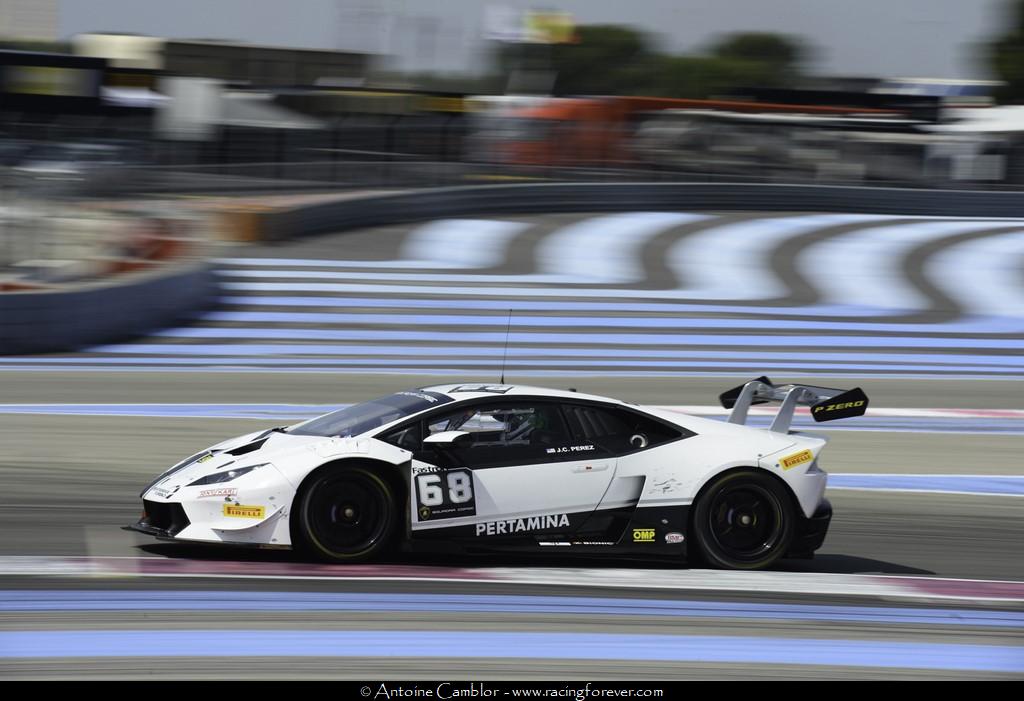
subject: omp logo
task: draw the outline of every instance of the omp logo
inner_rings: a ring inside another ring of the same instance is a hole
[[[843,409],[861,407],[866,403],[863,399],[858,401],[844,403],[832,404],[825,406],[819,406],[813,408],[815,413],[822,411],[834,411]]]
[[[810,450],[806,449],[795,454],[785,457],[780,460],[780,463],[783,469],[787,470],[807,462],[813,460],[813,454]]]
[[[223,507],[222,512],[225,517],[230,517],[256,519],[263,519],[265,516],[265,506],[253,506],[225,504]]]
[[[651,528],[638,528],[633,530],[633,542],[638,543],[651,543],[655,541],[655,529]]]

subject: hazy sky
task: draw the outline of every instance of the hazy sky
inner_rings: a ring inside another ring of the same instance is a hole
[[[1003,27],[1005,0],[541,0],[289,0],[60,0],[60,31],[63,36],[90,31],[133,32],[181,38],[221,38],[285,46],[373,51],[393,54],[398,67],[408,69],[479,72],[487,49],[483,37],[484,9],[488,4],[524,9],[556,9],[570,11],[578,22],[631,24],[656,35],[664,47],[677,52],[696,52],[716,35],[734,31],[770,31],[801,35],[816,49],[810,69],[818,74],[988,78],[984,65],[976,60],[978,44]]]

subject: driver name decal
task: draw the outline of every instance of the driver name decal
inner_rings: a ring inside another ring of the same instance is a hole
[[[591,444],[586,445],[566,446],[545,449],[547,454],[557,454],[590,451],[595,450],[595,446]]]
[[[570,526],[567,514],[558,514],[489,522],[476,524],[476,536],[508,535],[521,532]]]

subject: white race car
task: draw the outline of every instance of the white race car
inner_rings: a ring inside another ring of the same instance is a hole
[[[811,405],[814,419],[827,420],[864,414],[869,400],[859,388],[847,391],[802,385],[775,385],[763,377],[720,395],[723,405],[733,410],[727,423],[568,391],[514,385],[448,384],[402,392],[345,408],[287,428],[274,428],[228,440],[176,464],[143,490],[144,517],[127,528],[164,539],[269,547],[296,547],[320,559],[337,562],[366,561],[390,550],[534,553],[544,551],[625,557],[689,558],[720,568],[750,569],[767,567],[783,556],[810,557],[823,541],[832,511],[824,495],[827,477],[816,460],[827,439],[788,430],[796,405]],[[749,406],[770,401],[783,403],[768,430],[745,426]]]

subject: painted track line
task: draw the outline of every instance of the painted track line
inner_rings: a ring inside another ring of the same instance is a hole
[[[974,240],[949,246],[927,260],[924,267],[925,273],[949,295],[977,313],[1019,316],[1024,308],[1024,281],[1021,277],[1021,267],[1024,262],[1024,232],[1020,232]]]
[[[352,406],[348,404],[255,403],[174,403],[145,402],[141,403],[30,403],[0,404],[0,414],[132,415],[224,418],[240,416],[309,418]],[[961,429],[974,424],[996,424],[1005,431],[1015,427],[1024,430],[1024,410],[918,409],[885,408],[869,409],[865,416],[833,422],[824,425],[806,420],[811,418],[808,410],[799,407],[794,413],[798,425],[823,430],[855,428],[867,425],[869,430],[885,430],[890,427],[911,430],[915,428],[925,431],[932,427],[943,430]],[[728,416],[730,411],[713,405],[662,405],[648,407],[696,417],[721,419]],[[762,429],[775,415],[774,410],[756,406],[751,408],[748,425]]]
[[[388,630],[305,631],[301,630],[217,630],[215,635],[205,630],[0,632],[0,658],[67,658],[172,656],[177,657],[289,657],[304,656],[448,658],[493,659],[497,658],[618,660],[880,667],[992,672],[1019,672],[1024,670],[1023,648],[1012,646],[766,637],[653,635],[593,633]],[[152,644],[154,637],[161,642],[157,651]]]
[[[860,223],[866,224],[893,219],[885,215],[857,214],[815,214],[790,217],[753,219],[705,229],[675,245],[667,255],[667,261],[681,282],[681,293],[692,299],[724,300],[757,300],[785,296],[790,289],[771,269],[769,261],[772,252],[786,240],[823,228]]]
[[[799,255],[797,261],[801,271],[821,294],[826,302],[840,300],[845,303],[891,309],[928,309],[930,302],[903,274],[902,267],[906,258],[913,250],[931,242],[958,235],[999,228],[998,222],[969,221],[930,221],[879,226],[854,231],[811,245]]]
[[[823,431],[849,431],[989,435],[1024,435],[1024,410],[900,409],[886,407],[869,410],[866,416],[822,424],[813,423],[807,410],[797,411],[794,424],[795,429]],[[60,403],[56,404],[0,404],[0,414],[185,418],[246,419],[266,421],[286,420],[290,422],[312,418],[350,405],[344,404],[239,404],[205,403],[172,404],[154,403]],[[720,407],[698,405],[682,406],[653,407],[704,418],[723,419],[728,412]],[[774,414],[770,411],[754,407],[748,422],[750,427],[767,429]],[[987,493],[984,489],[971,486],[971,490]]]
[[[941,324],[805,320],[788,320],[781,322],[776,318],[725,318],[598,316],[516,314],[513,319],[515,327],[552,327],[556,328],[597,327],[604,329],[711,329],[727,331],[753,331],[776,330],[783,325],[789,330],[933,333],[1003,333],[1024,332],[1024,321],[999,317],[951,322]],[[487,315],[462,313],[452,314],[442,310],[438,313],[424,314],[364,312],[249,311],[215,311],[199,314],[195,320],[202,323],[294,324],[431,326],[505,326],[508,318],[507,314]],[[258,298],[247,298],[243,305],[258,304]],[[339,306],[345,305],[346,300],[333,302]]]
[[[5,590],[0,605],[0,612],[121,611],[358,611],[546,614],[648,616],[718,619],[798,620],[921,625],[970,626],[988,628],[1024,628],[1024,612],[997,610],[735,602],[721,602],[697,600],[608,598],[568,596],[318,592],[294,591],[156,590],[63,590]]]
[[[891,474],[829,473],[828,490],[843,489],[895,492],[930,493],[995,496],[1024,496],[1024,475],[947,475]]]
[[[332,404],[278,403],[222,403],[218,402],[176,403],[149,402],[135,403],[113,403],[94,402],[90,403],[32,403],[0,404],[0,413],[41,413],[69,411],[127,413],[136,410],[147,410],[160,409],[171,415],[209,409],[231,411],[252,411],[264,413],[280,411],[312,416],[352,406],[345,403]],[[1009,409],[917,408],[871,407],[864,416],[872,418],[975,419],[991,419],[1024,420],[1024,410]],[[717,405],[657,405],[652,408],[704,417],[723,417],[729,415],[730,410]],[[770,407],[753,406],[748,410],[751,417],[773,417],[777,410]],[[810,409],[798,406],[793,413],[798,417],[810,418]]]

